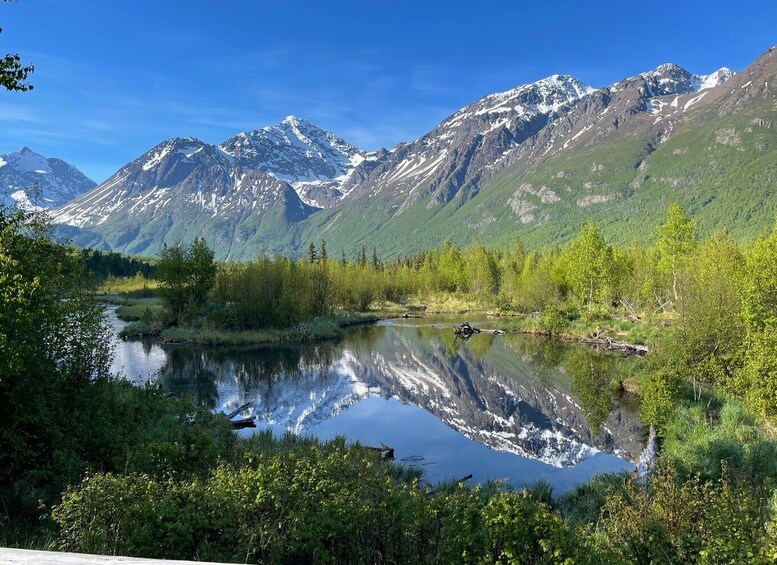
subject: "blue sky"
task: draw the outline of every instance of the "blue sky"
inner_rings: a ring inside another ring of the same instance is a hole
[[[0,4],[0,52],[18,53],[35,68],[32,93],[0,93],[0,154],[26,145],[45,155],[64,158],[99,182],[165,138],[194,136],[216,144],[239,132],[273,124],[290,114],[302,116],[367,150],[419,137],[457,109],[482,96],[557,73],[573,75],[592,86],[602,86],[671,61],[697,73],[709,73],[724,65],[739,71],[777,41],[777,4],[776,0],[672,2],[552,2],[366,1],[108,0],[23,0]]]

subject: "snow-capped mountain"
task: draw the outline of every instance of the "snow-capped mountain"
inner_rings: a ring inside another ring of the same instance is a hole
[[[161,143],[124,167],[96,188],[52,213],[54,223],[75,227],[81,231],[64,233],[97,246],[137,253],[156,254],[164,243],[185,242],[200,236],[205,237],[221,257],[241,258],[247,253],[254,257],[261,251],[277,251],[273,246],[261,247],[269,232],[279,232],[276,237],[287,238],[290,225],[309,215],[314,209],[302,202],[290,185],[263,172],[243,165],[219,147],[193,138],[174,138]],[[233,255],[232,246],[237,243],[240,251]]]
[[[377,164],[366,163],[371,172],[361,176],[358,167],[353,176],[359,187],[352,192],[352,197],[373,198],[379,193],[390,196],[392,209],[401,212],[421,199],[431,197],[428,207],[446,204],[459,194],[472,196],[484,175],[488,176],[501,159],[503,155],[567,112],[576,102],[594,90],[571,76],[554,75],[547,78],[503,92],[489,95],[459,110],[417,141],[398,145]],[[346,189],[354,188],[346,183]]]
[[[47,158],[33,151],[26,146],[17,151],[0,156],[0,193],[2,204],[9,205],[35,206],[42,208],[49,208],[61,205],[88,191],[97,184],[88,178],[80,170],[57,158]],[[35,186],[41,191],[35,195]]]
[[[244,166],[262,171],[293,186],[305,203],[318,207],[328,207],[341,199],[344,194],[343,187],[356,166],[368,157],[365,152],[329,132],[325,131],[308,121],[295,116],[288,116],[279,124],[247,132],[242,132],[222,143],[220,147]]]
[[[354,197],[366,194],[371,198],[381,193],[390,195],[393,200],[390,208],[399,214],[418,201],[431,197],[426,206],[430,208],[446,204],[460,193],[464,199],[473,196],[500,171],[520,159],[525,160],[527,165],[554,150],[554,140],[563,138],[568,147],[570,139],[568,133],[576,134],[592,126],[586,114],[604,96],[602,110],[614,102],[614,115],[618,110],[617,106],[630,106],[629,96],[633,91],[639,99],[638,109],[624,110],[629,115],[653,109],[651,100],[663,96],[692,94],[721,84],[735,74],[725,67],[709,75],[695,75],[674,64],[664,64],[653,70],[597,90],[570,76],[556,75],[500,93],[489,95],[459,110],[419,140],[399,146],[364,178],[360,178],[358,169],[353,176],[361,185],[352,193]],[[600,96],[589,103],[588,97],[595,93]]]

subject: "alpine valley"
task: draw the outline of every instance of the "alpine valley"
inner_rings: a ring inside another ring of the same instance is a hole
[[[61,235],[78,245],[146,255],[157,255],[163,244],[204,237],[220,259],[240,260],[273,253],[296,255],[311,241],[325,240],[331,251],[350,253],[374,245],[389,257],[437,246],[446,239],[461,246],[476,240],[491,246],[509,247],[520,237],[528,247],[541,247],[571,240],[586,221],[595,220],[613,243],[650,239],[670,203],[677,200],[694,218],[702,236],[724,227],[739,239],[752,239],[772,226],[777,210],[777,54],[773,47],[740,73],[723,68],[709,75],[695,75],[671,63],[603,88],[595,89],[570,76],[556,75],[505,92],[489,95],[455,112],[421,138],[370,154],[298,117],[290,116],[277,125],[240,133],[216,146],[191,138],[175,138],[160,143],[83,195],[89,179],[50,199],[52,205],[76,197],[51,211]],[[5,185],[22,186],[32,180],[18,171]],[[3,155],[2,175],[13,160]]]

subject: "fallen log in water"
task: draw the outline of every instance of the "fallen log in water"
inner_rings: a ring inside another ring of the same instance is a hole
[[[456,337],[466,340],[470,338],[472,335],[481,333],[495,335],[502,335],[506,333],[502,330],[482,330],[473,326],[467,322],[453,327]]]
[[[239,420],[235,420],[230,422],[234,430],[235,429],[256,428],[255,417],[251,416],[253,417],[249,417]]]
[[[650,352],[648,345],[632,344],[625,342],[614,341],[609,337],[598,335],[592,338],[586,338],[563,334],[551,334],[546,331],[535,329],[527,329],[519,331],[520,333],[551,338],[570,343],[579,343],[597,346],[603,346],[608,350],[619,350],[639,355],[645,355]]]
[[[426,496],[432,496],[436,494],[442,490],[448,490],[459,484],[463,483],[473,478],[473,474],[470,473],[464,477],[455,481],[452,483],[445,485],[441,488],[435,489],[428,492]]]
[[[233,418],[238,414],[246,409],[251,406],[251,402],[249,402],[242,405],[233,411],[226,415],[228,419],[232,419]]]
[[[632,344],[625,342],[614,341],[610,338],[605,336],[600,336],[592,338],[573,338],[561,336],[562,340],[601,346],[605,346],[606,350],[619,350],[641,355],[646,355],[649,351],[649,347],[645,345]]]
[[[480,329],[473,326],[468,322],[464,322],[458,326],[454,326],[454,334],[461,337],[467,338],[476,333],[481,333]]]

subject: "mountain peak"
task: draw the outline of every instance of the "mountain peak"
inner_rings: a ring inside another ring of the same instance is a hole
[[[302,124],[308,124],[313,125],[308,121],[298,116],[294,115],[288,115],[282,120],[280,124],[296,126]]]
[[[729,69],[724,67],[708,75],[697,75],[674,63],[664,63],[654,69],[612,85],[611,88],[620,89],[624,84],[632,82],[636,79],[640,81],[639,85],[644,85],[645,95],[649,98],[668,95],[678,95],[694,93],[717,86],[735,74]]]
[[[170,155],[181,155],[186,158],[190,157],[195,153],[208,146],[208,144],[194,137],[175,137],[163,141],[142,155],[138,160],[143,162],[141,166],[144,171],[148,171],[160,164]]]
[[[723,83],[736,74],[727,67],[723,67],[708,75],[699,75],[698,77],[700,85],[699,91],[704,89],[711,88]]]
[[[675,63],[669,62],[670,63],[665,63],[658,66],[652,71],[648,75],[652,73],[657,74],[668,72],[684,71],[687,72],[685,69]]]
[[[335,183],[330,188],[339,188],[358,163],[364,159],[365,152],[350,144],[335,135],[296,115],[289,115],[276,125],[237,134],[220,145],[221,149],[244,165],[267,173],[282,181],[292,184],[306,202],[313,204],[313,199],[306,199],[302,185],[308,183]]]
[[[8,205],[14,203],[23,206],[40,206],[46,208],[64,203],[72,199],[95,186],[94,182],[74,167],[59,159],[46,157],[25,146],[14,152],[0,156],[0,202]],[[31,202],[27,192],[36,185],[41,188],[41,198],[34,203]]]
[[[534,82],[521,85],[507,91],[491,94],[463,108],[452,117],[453,122],[457,122],[457,117],[474,110],[476,114],[516,112],[520,117],[528,113],[539,114],[547,114],[558,110],[565,105],[591,93],[595,90],[574,77],[567,75],[554,74]]]
[[[562,92],[574,99],[582,97],[596,90],[573,76],[567,75],[553,74],[532,84],[531,85],[551,88]]]

